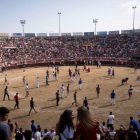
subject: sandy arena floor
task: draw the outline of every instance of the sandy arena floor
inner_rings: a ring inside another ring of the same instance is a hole
[[[108,66],[103,66],[99,69],[96,68],[96,66],[90,66],[91,72],[89,73],[83,72],[83,66],[79,66],[82,80],[83,82],[82,86],[82,90],[80,90],[78,85],[79,77],[76,77],[76,82],[70,82],[70,79],[68,75],[68,70],[70,67],[73,73],[76,67],[72,66],[67,66],[65,67],[60,67],[60,72],[57,76],[59,81],[52,82],[52,67],[49,68],[50,74],[50,79],[49,86],[45,86],[45,80],[47,67],[37,68],[32,68],[26,69],[26,73],[21,69],[8,71],[3,73],[0,77],[0,106],[4,106],[10,109],[10,113],[9,118],[14,122],[19,122],[19,126],[25,129],[30,129],[31,120],[34,119],[35,121],[35,125],[40,125],[42,129],[47,128],[48,130],[55,126],[59,119],[60,115],[65,109],[69,109],[73,111],[76,117],[77,112],[77,108],[82,105],[84,100],[85,96],[88,98],[89,106],[91,114],[102,124],[103,121],[107,122],[107,118],[111,110],[115,116],[114,125],[117,130],[120,124],[124,125],[124,127],[128,128],[130,120],[129,119],[130,116],[133,116],[135,120],[139,121],[137,117],[140,111],[139,106],[140,108],[140,85],[136,79],[139,74],[135,74],[133,68],[123,67],[114,67],[115,73],[115,79],[111,79],[108,75]],[[59,105],[60,106],[56,106],[56,101],[55,97],[56,92],[62,84],[64,84],[65,90],[65,98],[60,100]],[[7,78],[9,82],[8,89],[11,100],[9,102],[6,96],[6,101],[3,101],[4,89],[5,88],[4,81],[4,77],[7,73]],[[28,98],[25,98],[25,89],[23,86],[22,79],[24,75],[26,77],[26,81],[29,85],[30,94]],[[33,110],[30,117],[28,115],[30,107],[30,100],[32,96],[37,107],[35,108],[38,112],[36,115]],[[110,93],[114,88],[116,95],[116,104],[111,106],[110,103]],[[20,110],[14,109],[15,102],[13,97],[17,91],[19,94],[19,102]],[[132,99],[128,101],[128,89],[131,83],[134,89]],[[77,92],[78,107],[70,105],[73,101],[73,95],[76,90]],[[99,99],[96,98],[96,87],[99,83],[101,90]],[[66,89],[68,82],[70,85],[70,96],[66,98]],[[121,80],[129,76],[128,84],[121,85]],[[40,88],[36,88],[36,78],[39,77],[40,83]],[[73,121],[76,122],[76,119]]]

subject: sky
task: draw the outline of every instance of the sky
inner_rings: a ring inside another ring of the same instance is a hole
[[[25,33],[59,33],[59,17],[58,12],[61,12],[60,19],[60,27],[61,33],[76,32],[95,32],[95,26],[93,23],[93,19],[98,19],[98,22],[96,26],[96,31],[106,31],[125,30],[129,30],[133,28],[133,19],[134,9],[131,7],[135,6],[137,7],[135,10],[135,29],[140,29],[140,0],[84,0],[0,0],[0,33],[22,33],[22,25],[20,24],[20,20],[26,20],[26,25],[25,23],[24,29]]]

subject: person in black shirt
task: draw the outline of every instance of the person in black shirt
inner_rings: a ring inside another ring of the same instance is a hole
[[[83,100],[83,104],[85,107],[88,103],[87,98],[86,96],[84,102]]]
[[[59,101],[59,89],[56,93],[56,106],[59,106],[59,103],[58,105]]]
[[[77,92],[75,90],[74,97],[74,103],[73,101],[72,106],[75,102],[75,106],[77,106],[77,100],[76,96]]]
[[[69,77],[71,75],[71,71],[69,67]]]
[[[49,71],[47,69],[46,73],[48,78],[49,78]]]
[[[30,106],[29,117],[32,109],[36,112],[34,113],[38,113],[37,112],[34,107],[34,106],[38,107],[34,104],[33,98],[31,98],[30,102]]]
[[[7,85],[4,91],[4,96],[3,100],[5,101],[5,96],[7,95],[8,96],[8,100],[10,100],[8,92],[8,87]]]
[[[97,96],[98,99],[99,97],[100,89],[99,84],[96,88]]]
[[[67,90],[67,98],[69,95],[69,85],[68,83]]]

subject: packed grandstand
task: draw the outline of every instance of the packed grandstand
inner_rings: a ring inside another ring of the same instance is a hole
[[[104,36],[82,37],[53,37],[41,38],[37,37],[27,38],[0,38],[0,59],[1,65],[5,66],[7,63],[11,65],[26,64],[34,62],[35,63],[42,63],[62,61],[69,60],[77,61],[90,60],[101,60],[99,61],[114,60],[116,64],[116,60],[123,60],[128,61],[132,59],[132,55],[140,55],[140,34],[136,34],[134,35],[112,35]],[[133,131],[133,127],[136,128],[135,121],[130,127],[125,129],[122,125],[121,127],[114,131],[114,127],[106,128],[104,122],[101,128],[103,132],[98,132],[102,135],[100,139],[103,140],[125,140],[125,136],[129,137],[129,140],[133,140],[140,139],[139,134],[140,136],[140,131],[137,129]],[[14,134],[16,140],[22,140],[25,135],[26,140],[31,139],[33,132],[33,137],[37,140],[43,139],[46,140],[51,140],[56,134],[59,135],[53,127],[49,132],[47,129],[41,130],[40,126],[36,127],[32,122],[32,132],[28,130],[25,131],[20,128],[20,124],[15,123],[16,127]],[[12,132],[13,126],[9,119],[8,123]],[[77,138],[73,138],[69,140],[73,140]],[[115,138],[119,136],[119,139]],[[75,133],[78,135],[78,132]]]
[[[140,34],[135,34],[137,35],[113,35],[105,36],[83,37],[58,37],[52,38],[54,37],[42,38],[4,38],[0,40],[0,62],[21,61],[37,60],[44,59],[55,59],[59,58],[64,59],[71,58],[98,57],[103,58],[101,59],[112,58],[116,58],[118,59],[123,58],[130,59],[132,56],[132,54],[139,54],[140,52]]]

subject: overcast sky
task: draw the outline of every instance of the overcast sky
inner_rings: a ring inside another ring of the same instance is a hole
[[[125,30],[129,30],[133,28],[133,15],[134,11],[131,7],[135,6],[137,7],[135,13],[135,29],[140,29],[140,0],[84,0],[0,0],[0,33],[22,33],[22,27],[19,20],[26,20],[25,29],[25,33],[50,33],[48,32],[59,33],[59,17],[58,12],[61,12],[60,20],[61,22],[61,33],[72,32],[92,32],[96,29],[93,23],[93,19],[98,19],[97,27],[97,31],[104,31]]]

